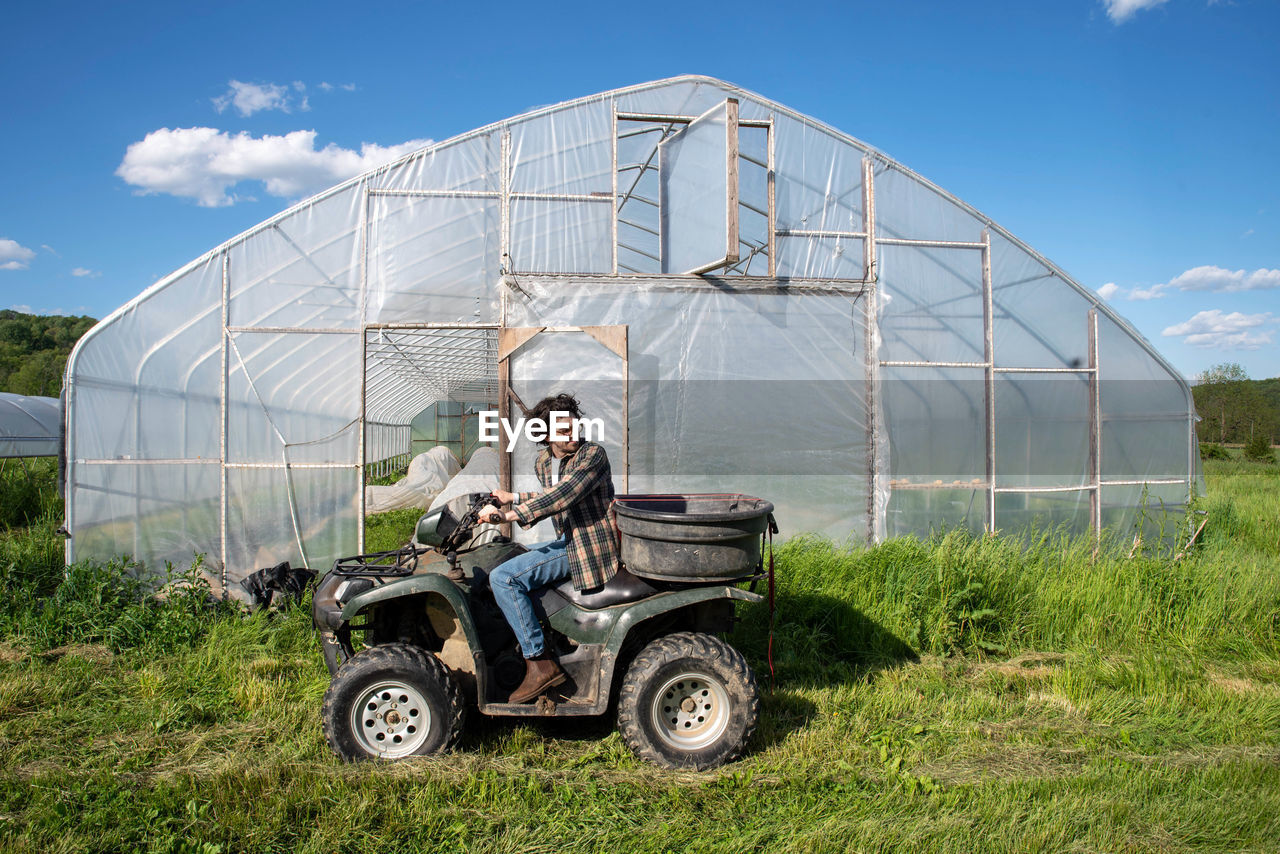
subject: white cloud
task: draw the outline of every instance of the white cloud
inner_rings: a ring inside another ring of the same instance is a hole
[[[1227,314],[1218,309],[1200,311],[1187,321],[1165,328],[1161,335],[1169,337],[1183,337],[1186,344],[1202,348],[1240,350],[1255,350],[1272,343],[1272,331],[1258,328],[1270,322],[1272,315],[1268,312],[1248,315],[1238,312]]]
[[[1261,268],[1249,273],[1244,270],[1231,271],[1217,266],[1201,266],[1189,270],[1172,279],[1167,285],[1186,291],[1207,291],[1228,293],[1241,291],[1280,288],[1280,269],[1271,269]]]
[[[77,267],[71,271],[71,275],[75,277],[89,277],[96,278],[102,275],[101,273],[87,268]]]
[[[1162,298],[1174,291],[1200,291],[1220,293],[1229,293],[1280,288],[1280,269],[1260,268],[1251,272],[1242,269],[1234,271],[1211,265],[1206,265],[1187,270],[1165,283],[1156,284],[1146,288],[1134,287],[1126,293],[1119,287],[1112,289],[1107,284],[1097,290],[1104,299],[1110,299],[1114,295],[1124,296],[1128,300],[1142,301]],[[1103,294],[1103,288],[1108,288],[1107,293]]]
[[[1100,297],[1105,300],[1111,300],[1121,289],[1118,285],[1112,282],[1108,282],[1096,289]]]
[[[1169,287],[1167,284],[1157,284],[1147,288],[1132,288],[1128,295],[1128,299],[1142,301],[1150,300],[1165,297],[1164,291]]]
[[[1140,11],[1161,5],[1168,0],[1102,0],[1107,14],[1115,24],[1122,23]]]
[[[22,304],[15,304],[8,307],[13,311],[26,314],[33,314],[34,312],[30,305]]]
[[[232,205],[239,198],[229,191],[242,181],[262,181],[268,194],[283,198],[301,198],[430,144],[430,139],[416,139],[386,147],[364,142],[358,152],[331,143],[320,149],[315,148],[316,131],[303,129],[280,136],[253,137],[247,133],[231,134],[214,128],[196,127],[180,129],[161,128],[129,146],[116,174],[145,194],[163,193],[197,200],[200,206],[212,207]]]
[[[5,238],[0,238],[0,270],[18,270],[28,268],[30,260],[34,258],[36,253],[32,250],[11,239]]]
[[[309,111],[309,104],[305,94],[305,85],[300,81],[294,81],[291,87],[272,83],[260,84],[245,83],[237,80],[230,80],[227,93],[212,99],[214,106],[218,113],[223,113],[229,106],[234,106],[239,114],[246,117],[263,110],[280,110],[288,114],[295,109],[302,111]],[[295,95],[302,97],[299,101],[295,101]]]

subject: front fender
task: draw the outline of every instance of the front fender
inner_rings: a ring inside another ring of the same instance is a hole
[[[393,581],[357,595],[344,604],[341,614],[343,621],[348,623],[374,605],[411,596],[440,595],[446,600],[455,613],[470,648],[474,651],[479,651],[481,647],[466,593],[455,583],[441,575],[432,572]]]

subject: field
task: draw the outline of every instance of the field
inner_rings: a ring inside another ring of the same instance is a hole
[[[665,773],[629,755],[610,721],[513,725],[473,720],[457,753],[390,765],[343,765],[330,754],[320,733],[319,710],[327,679],[305,608],[246,616],[227,606],[209,612],[192,574],[179,574],[161,601],[147,600],[124,566],[77,566],[62,580],[59,512],[44,465],[0,472],[0,724],[0,849],[12,851],[495,851],[1082,851],[1280,851],[1280,465],[1208,461],[1207,524],[1194,546],[1141,544],[1121,535],[1094,554],[1093,542],[1045,534],[1029,545],[956,533],[921,541],[903,538],[866,551],[818,540],[792,540],[779,553],[780,581],[772,685],[766,658],[767,613],[748,609],[733,638],[760,673],[765,700],[761,724],[746,759],[713,773]],[[380,532],[394,542],[396,519]]]

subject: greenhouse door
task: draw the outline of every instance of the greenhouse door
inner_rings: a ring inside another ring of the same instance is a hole
[[[609,454],[615,478],[624,493],[628,484],[628,391],[628,344],[627,326],[514,327],[499,329],[498,357],[499,416],[514,425],[540,398],[568,390],[580,400],[584,418],[582,438],[601,443]],[[536,447],[522,440],[509,450],[505,441],[500,456],[500,481],[504,490],[513,491],[513,485],[536,489],[536,484],[529,484]]]
[[[481,412],[494,408],[498,397],[497,368],[497,328],[492,325],[421,324],[417,325],[382,325],[365,329],[361,459],[365,479],[401,473],[415,454],[437,446],[449,447],[462,465],[476,446],[477,423]],[[362,490],[362,512],[369,512],[367,490]],[[422,427],[428,419],[433,426],[429,431]]]

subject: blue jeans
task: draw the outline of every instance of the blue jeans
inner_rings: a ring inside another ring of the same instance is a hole
[[[566,540],[559,539],[531,546],[529,551],[504,562],[490,572],[489,581],[494,597],[515,634],[524,656],[529,659],[544,652],[544,635],[530,595],[534,591],[569,577],[570,573]]]

